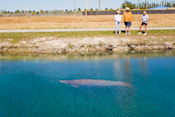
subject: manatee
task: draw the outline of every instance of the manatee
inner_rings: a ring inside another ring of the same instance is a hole
[[[100,80],[86,79],[82,79],[78,80],[60,80],[59,82],[61,83],[68,84],[75,87],[83,86],[92,87],[106,87],[119,86],[132,88],[134,87],[130,84],[123,82],[114,81],[106,80]]]

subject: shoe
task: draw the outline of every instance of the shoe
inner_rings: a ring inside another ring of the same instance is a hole
[[[128,34],[131,35],[130,31]]]
[[[142,34],[140,31],[138,34]]]
[[[115,32],[115,35],[117,35],[117,32]]]
[[[142,34],[145,35],[147,35],[147,33]]]
[[[120,35],[121,35],[120,31],[119,34]]]
[[[127,35],[127,33],[124,34]]]

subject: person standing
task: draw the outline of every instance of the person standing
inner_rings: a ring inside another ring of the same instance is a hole
[[[121,33],[121,29],[120,31],[122,16],[121,18],[120,11],[117,11],[115,17],[115,23],[116,27],[115,32],[116,36],[118,31],[120,36]]]
[[[142,34],[142,26],[145,25],[145,31],[144,35],[147,35],[147,28],[149,17],[146,12],[147,11],[144,11],[142,16],[140,28],[140,32],[137,34]]]
[[[130,32],[131,23],[133,19],[132,12],[130,12],[130,8],[128,7],[127,7],[125,12],[123,14],[123,18],[125,26],[126,34],[124,35],[130,34],[128,35],[132,34]]]

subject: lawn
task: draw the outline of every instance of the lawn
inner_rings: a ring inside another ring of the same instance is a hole
[[[14,39],[13,40],[12,42],[15,43],[19,42],[21,40],[27,40],[43,37],[50,37],[65,38],[63,37],[70,38],[81,38],[85,37],[106,36],[115,36],[115,35],[114,31],[91,31],[85,32],[81,31],[83,32],[35,32],[19,33],[0,33],[0,40],[3,41]],[[175,36],[175,30],[161,30],[155,31],[157,30],[151,30],[153,31],[148,31],[148,36]],[[131,31],[132,35],[128,35],[125,37],[129,36],[127,37],[131,36],[133,38],[137,36],[138,31]],[[124,37],[125,32],[122,32],[122,35],[119,36]]]

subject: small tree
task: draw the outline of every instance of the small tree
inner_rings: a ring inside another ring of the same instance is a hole
[[[43,10],[39,10],[41,11],[39,12],[43,14],[45,12]]]
[[[81,8],[78,8],[78,11],[81,11]]]
[[[2,12],[5,14],[8,12],[4,11]]]
[[[92,11],[93,11],[93,8],[89,9]]]
[[[134,9],[136,7],[131,3],[133,2],[128,2],[127,0],[127,7],[131,8],[129,9]],[[126,9],[125,8],[125,1],[122,5],[122,8]],[[140,6],[141,6],[141,5],[140,4]]]
[[[108,10],[108,8],[105,8],[105,10]]]
[[[15,13],[18,14],[21,12],[18,10],[16,10]]]
[[[47,10],[44,12],[47,14],[50,12]]]
[[[169,3],[167,3],[167,7],[171,7],[171,4]]]

